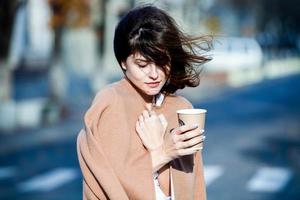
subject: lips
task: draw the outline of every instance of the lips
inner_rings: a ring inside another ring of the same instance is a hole
[[[154,88],[158,87],[160,85],[160,81],[155,81],[157,82],[150,82],[146,83],[149,87]]]

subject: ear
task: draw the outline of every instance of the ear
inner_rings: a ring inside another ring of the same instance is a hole
[[[122,68],[125,72],[127,69],[127,67],[125,62],[122,62],[121,65]]]

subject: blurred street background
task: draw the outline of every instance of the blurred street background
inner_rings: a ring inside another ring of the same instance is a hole
[[[57,200],[82,199],[81,175],[76,153],[76,137],[83,124],[83,116],[97,91],[107,84],[120,79],[122,73],[114,57],[112,46],[114,29],[119,19],[132,7],[146,3],[151,3],[168,11],[185,31],[194,35],[213,35],[213,49],[207,54],[214,59],[203,66],[201,85],[196,88],[189,88],[179,92],[192,102],[195,107],[207,109],[206,138],[203,154],[208,200],[300,200],[300,23],[300,2],[295,0],[160,0],[153,1],[122,0],[0,0],[0,200]]]

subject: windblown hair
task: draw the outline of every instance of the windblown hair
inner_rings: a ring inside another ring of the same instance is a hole
[[[148,60],[163,68],[167,75],[168,80],[162,90],[162,92],[173,93],[188,86],[189,87],[195,87],[199,85],[200,81],[200,71],[199,66],[211,59],[201,54],[208,51],[211,46],[211,37],[206,36],[192,37],[186,34],[179,29],[175,21],[164,11],[156,7],[147,5],[147,6],[138,7],[128,12],[120,21],[115,29],[114,42],[114,50],[116,58],[119,64],[126,61],[127,57],[135,53],[139,53]]]

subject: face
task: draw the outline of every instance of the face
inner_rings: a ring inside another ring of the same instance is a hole
[[[125,71],[125,74],[128,79],[138,88],[146,95],[152,96],[158,94],[164,85],[166,81],[166,74],[163,68],[156,65],[152,62],[150,62],[140,54],[136,53],[131,55],[127,58],[125,62],[122,63],[122,67]]]

